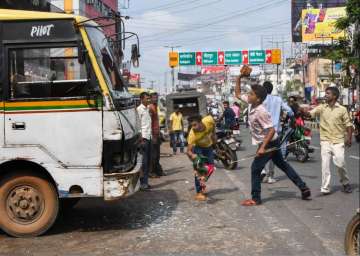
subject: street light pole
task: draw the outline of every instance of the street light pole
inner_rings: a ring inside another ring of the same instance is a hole
[[[173,65],[171,68],[172,82],[172,90],[175,91],[176,91],[175,88],[175,73]],[[179,48],[182,46],[178,45],[176,46],[163,46],[166,48],[171,48],[171,52],[173,52],[174,48]]]

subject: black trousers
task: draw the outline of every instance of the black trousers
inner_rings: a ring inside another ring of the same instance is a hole
[[[161,141],[160,143],[160,138],[157,139],[152,141],[151,154],[151,166],[150,173],[154,174],[159,176],[163,174],[163,172],[162,168],[160,164],[160,147]]]

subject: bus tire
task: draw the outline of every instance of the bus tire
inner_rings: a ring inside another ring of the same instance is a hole
[[[57,217],[59,209],[59,204],[57,192],[54,186],[50,181],[43,177],[37,176],[30,172],[17,172],[4,178],[0,182],[0,228],[9,235],[16,237],[29,237],[38,236],[46,232],[54,223]]]

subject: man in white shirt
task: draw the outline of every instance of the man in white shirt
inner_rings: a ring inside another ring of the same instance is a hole
[[[141,185],[141,190],[148,190],[151,188],[148,182],[149,171],[151,162],[151,136],[152,132],[151,127],[151,118],[148,106],[150,102],[150,96],[147,92],[143,92],[140,94],[140,98],[141,104],[137,108],[137,112],[139,116],[140,121],[141,133],[141,142],[143,158],[142,159],[142,170],[143,174],[140,179]]]
[[[268,112],[270,113],[273,125],[275,130],[277,134],[279,134],[281,130],[280,118],[281,112],[282,111],[286,112],[289,116],[290,116],[294,115],[290,107],[283,101],[281,97],[273,95],[271,95],[273,88],[272,82],[266,81],[263,84],[263,86],[267,92],[267,96],[264,102],[263,103]],[[261,177],[263,181],[271,184],[277,182],[274,178],[275,171],[274,170],[274,163],[270,160],[261,174]]]

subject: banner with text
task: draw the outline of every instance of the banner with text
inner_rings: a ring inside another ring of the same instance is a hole
[[[247,64],[252,65],[275,64],[281,64],[281,49],[267,49],[265,50],[245,50],[227,51],[193,52],[189,52],[169,53],[169,61],[171,67],[180,66],[192,66],[194,65],[201,66],[232,65],[238,65]],[[176,58],[173,57],[177,54],[178,58],[178,63],[173,63],[176,62]]]

